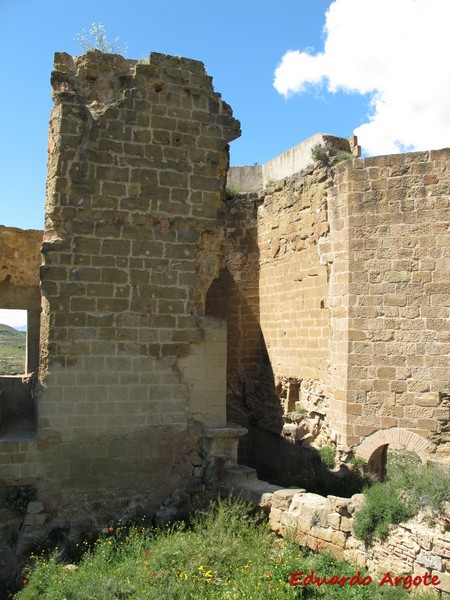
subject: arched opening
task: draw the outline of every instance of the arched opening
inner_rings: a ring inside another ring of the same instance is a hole
[[[409,449],[404,446],[395,447],[391,444],[385,444],[378,447],[373,453],[367,463],[367,471],[380,482],[384,482],[387,479],[394,479],[401,474],[401,471],[408,468],[416,468],[421,462],[419,455],[414,451]]]
[[[369,473],[373,475],[378,481],[383,482],[386,480],[387,468],[388,443],[377,448],[370,458],[367,464],[367,468]]]
[[[370,472],[380,481],[385,481],[389,470],[389,458],[394,451],[400,450],[405,451],[410,455],[415,455],[414,461],[420,461],[424,464],[427,464],[428,455],[431,447],[429,442],[420,436],[406,429],[400,428],[390,428],[392,429],[380,430],[372,434],[363,440],[361,444],[355,449],[355,454],[363,459],[367,462],[369,474]]]

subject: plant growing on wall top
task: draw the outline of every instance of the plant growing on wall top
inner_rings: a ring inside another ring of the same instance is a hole
[[[97,24],[94,22],[88,32],[84,28],[81,33],[77,33],[74,40],[77,41],[85,53],[91,50],[98,50],[105,53],[117,53],[125,55],[128,49],[127,43],[125,43],[122,50],[119,41],[119,37],[114,38],[113,40],[108,40],[105,29],[102,23]]]

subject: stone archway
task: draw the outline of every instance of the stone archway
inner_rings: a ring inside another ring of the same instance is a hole
[[[390,428],[392,429],[379,430],[365,438],[359,446],[355,450],[355,454],[365,460],[368,464],[370,471],[376,474],[380,481],[384,480],[386,473],[386,469],[387,449],[390,444],[393,449],[403,448],[416,452],[423,464],[427,464],[429,454],[432,448],[430,442],[418,435],[404,428]]]

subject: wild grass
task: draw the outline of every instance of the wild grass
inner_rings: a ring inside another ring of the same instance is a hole
[[[410,452],[403,455],[394,455],[388,470],[388,480],[384,483],[378,483],[369,488],[364,490],[365,502],[362,508],[356,515],[354,531],[357,537],[369,543],[375,538],[384,538],[388,535],[391,524],[398,524],[416,515],[421,511],[425,511],[427,521],[431,524],[444,515],[445,507],[445,502],[450,502],[450,473],[438,465],[430,465],[426,467],[412,457]]]
[[[61,563],[56,553],[49,558],[35,557],[23,589],[15,596],[16,600],[108,600],[117,599],[140,600],[152,599],[165,600],[198,600],[314,598],[345,599],[407,598],[409,593],[399,588],[380,588],[373,582],[368,585],[354,585],[290,586],[291,573],[302,571],[305,575],[313,571],[321,577],[342,576],[354,576],[360,569],[347,563],[342,563],[322,552],[300,551],[294,535],[288,540],[277,539],[268,531],[267,524],[256,518],[247,504],[238,500],[224,500],[210,506],[209,510],[197,513],[189,527],[178,523],[161,531],[136,525],[129,529],[107,531],[97,540],[92,549],[86,543],[86,551],[77,565]]]

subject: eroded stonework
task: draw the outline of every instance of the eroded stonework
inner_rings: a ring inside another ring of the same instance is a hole
[[[52,77],[54,106],[50,122],[45,233],[0,228],[0,308],[27,308],[29,316],[28,374],[21,383],[31,427],[19,422],[12,388],[0,379],[0,402],[14,417],[0,424],[0,483],[4,501],[0,513],[0,525],[14,543],[0,541],[0,580],[17,552],[23,555],[55,528],[68,541],[118,518],[126,520],[144,511],[160,522],[189,511],[191,498],[214,495],[255,474],[251,467],[236,466],[239,443],[240,459],[266,476],[294,475],[317,464],[319,448],[330,445],[339,464],[359,453],[381,475],[386,446],[407,446],[423,459],[448,461],[450,453],[449,406],[449,249],[450,149],[340,162],[337,151],[358,154],[357,141],[319,134],[331,156],[313,164],[311,139],[258,169],[246,168],[228,180],[250,188],[226,192],[228,144],[241,133],[229,107],[214,90],[201,62],[153,53],[146,62],[94,51],[77,58],[58,52]],[[7,491],[13,487],[36,495],[26,516],[15,517],[7,507]],[[299,173],[286,172],[290,164],[307,166]],[[271,182],[269,167],[284,178]],[[252,490],[256,494],[263,489],[257,480]]]
[[[41,268],[35,252],[31,278],[39,283],[42,300],[39,376],[34,385],[37,433],[30,437],[10,430],[0,444],[2,490],[31,484],[44,507],[39,516],[7,523],[19,536],[20,551],[24,552],[56,526],[69,534],[110,518],[129,518],[141,511],[151,515],[175,489],[182,488],[185,500],[191,491],[203,493],[217,486],[213,457],[203,454],[202,435],[205,429],[226,426],[225,401],[226,339],[222,322],[205,317],[205,295],[220,267],[223,232],[220,210],[223,201],[228,163],[228,143],[241,134],[229,106],[213,91],[212,82],[201,62],[156,54],[141,62],[93,51],[79,58],[58,52],[52,77],[54,107],[50,119],[47,190]],[[14,276],[3,278],[2,293],[20,283],[17,269]],[[9,556],[6,547],[0,555]]]

